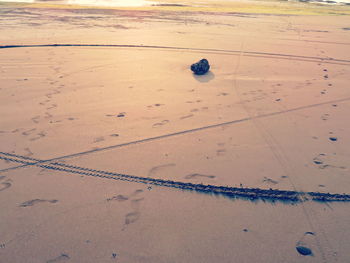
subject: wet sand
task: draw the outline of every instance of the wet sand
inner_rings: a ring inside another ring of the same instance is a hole
[[[244,7],[257,12],[233,13],[237,4],[197,7],[164,6],[135,8],[104,9],[43,5],[1,4],[0,55],[0,153],[0,244],[1,262],[347,262],[350,245],[347,241],[350,234],[347,224],[350,213],[350,203],[341,201],[340,194],[349,194],[350,127],[347,121],[350,109],[349,72],[350,63],[348,17],[328,14],[346,12],[346,8],[274,2],[256,4],[241,2]],[[194,76],[188,66],[202,58],[208,58],[212,70],[205,76]],[[319,199],[316,192],[323,193],[334,200]]]

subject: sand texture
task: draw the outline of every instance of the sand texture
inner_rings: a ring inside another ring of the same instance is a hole
[[[328,15],[329,10],[340,13],[339,7],[320,7],[316,5],[270,2],[253,5],[242,1],[241,5],[257,12],[233,12],[237,3],[226,6],[219,2],[207,8],[190,3],[180,8],[178,1],[169,1],[172,5],[141,8],[100,9],[47,5],[0,4],[0,263],[71,262],[209,262],[316,262],[349,262],[350,172],[350,51],[349,16]],[[193,75],[189,66],[204,57],[210,62],[210,71],[202,76]]]

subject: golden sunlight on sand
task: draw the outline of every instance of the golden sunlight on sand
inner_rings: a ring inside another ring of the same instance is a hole
[[[0,3],[0,263],[68,262],[181,263],[281,262],[338,263],[349,262],[350,165],[350,51],[349,6],[277,1],[163,1],[155,5],[141,1],[132,1],[133,7],[111,7],[111,1],[89,2],[89,7],[73,0],[69,2]],[[191,71],[190,65],[204,58],[209,61],[210,69],[206,63],[196,67],[198,76]]]

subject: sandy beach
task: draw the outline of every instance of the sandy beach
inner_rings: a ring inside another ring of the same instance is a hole
[[[349,225],[350,207],[350,88],[350,6],[278,1],[207,1],[199,2],[169,0],[140,6],[126,7],[79,6],[63,2],[17,3],[0,3],[0,263],[113,262],[125,263],[202,262],[290,262],[345,263],[350,261]],[[198,77],[191,72],[190,65],[205,57],[212,66],[207,74]]]

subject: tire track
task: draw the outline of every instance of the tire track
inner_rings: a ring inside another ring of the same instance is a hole
[[[184,182],[136,176],[106,171],[87,168],[56,162],[45,163],[41,160],[14,154],[4,152],[0,152],[0,159],[8,161],[37,166],[45,169],[59,171],[69,173],[96,177],[131,182],[140,183],[183,190],[192,191],[213,195],[218,195],[230,198],[231,199],[243,199],[253,201],[260,200],[274,202],[279,201],[281,202],[292,203],[308,201],[331,202],[350,202],[350,195],[346,194],[335,194],[315,192],[302,192],[287,190],[270,189],[248,188],[197,184]]]
[[[0,45],[0,49],[19,48],[28,48],[63,47],[100,47],[123,48],[151,49],[155,49],[189,51],[196,52],[194,51],[205,52],[213,52],[225,54],[234,54],[239,56],[241,52],[240,50],[227,50],[223,49],[203,48],[178,47],[170,46],[144,45],[138,45],[116,44],[34,44],[30,45]],[[320,62],[332,64],[350,65],[350,60],[340,59],[325,57],[319,57],[296,55],[287,54],[279,53],[261,52],[253,51],[244,51],[245,56],[273,58],[280,59],[296,60],[312,62]]]

